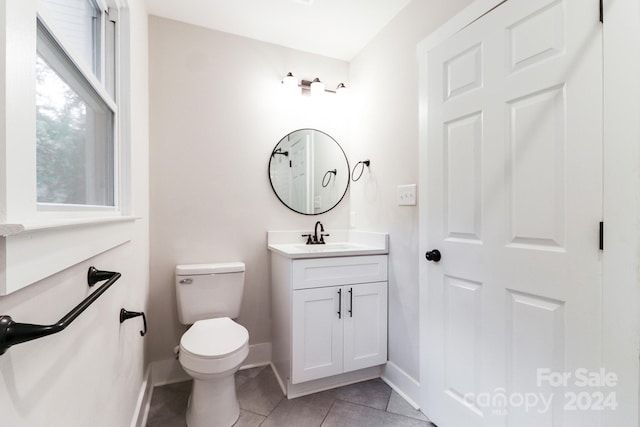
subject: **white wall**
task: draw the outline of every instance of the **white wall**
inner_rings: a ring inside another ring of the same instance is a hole
[[[239,321],[249,329],[252,344],[270,342],[269,261],[264,234],[267,229],[310,229],[318,218],[329,228],[348,228],[350,211],[356,212],[356,229],[391,232],[389,315],[389,355],[391,362],[416,381],[419,377],[418,312],[418,208],[396,206],[396,186],[418,182],[418,85],[416,44],[472,1],[464,0],[446,2],[414,0],[350,63],[330,59],[153,16],[150,20],[151,165],[151,323],[156,331],[150,338],[151,361],[169,359],[185,327],[178,324],[172,271],[175,264],[243,260],[247,265],[245,297]],[[283,207],[273,193],[266,174],[270,151],[288,131],[305,127],[317,128],[331,134],[346,150],[351,165],[368,157],[373,162],[360,181],[351,184],[350,195],[332,212],[316,217],[302,216]],[[330,87],[344,80],[353,91],[347,104],[316,105],[306,96],[295,102],[283,96],[279,81],[289,71],[306,80],[318,76]]]
[[[640,43],[640,3],[634,0],[606,0],[604,4],[604,25],[603,29],[604,63],[604,190],[603,313],[603,364],[608,372],[617,372],[618,382],[615,390],[618,407],[615,411],[604,411],[602,425],[628,427],[640,425],[640,391],[638,350],[640,346],[640,239],[640,197],[640,128],[638,118],[640,114],[640,83],[637,77],[640,73],[640,51],[636,48]]]
[[[418,253],[418,206],[397,206],[396,197],[397,185],[418,183],[418,66],[416,56],[416,44],[471,2],[471,0],[414,0],[391,21],[363,50],[350,64],[350,76],[353,106],[351,134],[350,158],[354,161],[371,159],[370,169],[365,171],[360,181],[351,184],[351,210],[356,213],[356,229],[388,231],[390,235],[389,288],[389,361],[414,380],[419,381],[419,345],[418,266],[423,254]],[[427,202],[418,199],[418,205]]]
[[[121,325],[118,318],[121,306],[136,311],[146,309],[148,286],[148,124],[147,55],[147,19],[145,7],[141,1],[131,1],[132,50],[131,55],[132,76],[131,107],[135,119],[132,125],[133,213],[141,218],[132,227],[132,238],[130,242],[0,299],[0,314],[10,315],[16,322],[49,324],[57,321],[89,293],[85,278],[90,264],[102,269],[120,271],[123,277],[115,284],[65,330],[55,335],[11,347],[0,359],[0,425],[15,427],[56,426],[75,427],[109,427],[130,425],[144,376],[144,352],[145,340],[140,337],[141,322],[129,321]]]
[[[348,63],[152,16],[150,22],[151,250],[150,337],[150,360],[155,361],[170,359],[185,327],[178,322],[174,281],[174,265],[188,263],[244,261],[246,265],[244,300],[238,322],[248,328],[251,344],[270,343],[270,270],[266,239],[266,230],[312,229],[316,220],[322,220],[328,230],[348,227],[348,203],[343,202],[336,209],[319,216],[301,216],[282,205],[273,192],[268,179],[268,165],[271,151],[282,137],[294,130],[307,127],[323,130],[345,147],[349,144],[346,106],[334,95],[328,95],[323,102],[307,97],[289,98],[283,93],[281,79],[290,71],[298,77],[310,80],[317,76],[331,88],[348,79]]]

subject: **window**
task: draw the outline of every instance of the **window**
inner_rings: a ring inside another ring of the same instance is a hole
[[[38,25],[36,72],[36,172],[38,210],[97,209],[117,206],[116,130],[115,79],[115,24],[92,0],[44,0],[46,10],[39,14]],[[49,21],[45,22],[44,14]]]
[[[0,191],[0,296],[11,293],[131,240],[134,221],[131,199],[131,98],[130,94],[132,45],[130,27],[130,12],[127,0],[21,0],[1,1],[0,44],[7,58],[0,72],[0,99],[3,103],[2,135],[0,144]]]
[[[73,52],[92,70],[96,77],[100,78],[101,41],[100,39],[102,23],[100,9],[94,1],[88,0],[41,0],[45,7],[51,19],[55,21],[57,27]]]
[[[71,63],[66,58],[57,56],[46,40],[39,45],[36,66],[36,99],[37,203],[114,206],[114,145],[113,112],[97,93],[83,82],[82,76],[75,72]],[[55,69],[60,69],[64,73],[59,73]],[[63,79],[62,74],[68,77]]]

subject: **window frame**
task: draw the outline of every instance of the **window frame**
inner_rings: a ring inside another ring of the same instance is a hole
[[[0,1],[0,55],[6,57],[5,66],[0,68],[0,100],[4,107],[0,121],[0,296],[12,293],[88,259],[131,241],[134,234],[136,217],[133,211],[131,180],[131,107],[132,99],[130,94],[132,49],[128,0],[95,0],[104,12],[103,19],[116,21],[114,35],[116,42],[113,68],[115,72],[113,97],[87,66],[70,55],[89,82],[113,104],[118,100],[114,116],[114,159],[117,165],[114,171],[115,207],[103,207],[68,205],[40,206],[37,202],[36,163],[36,69],[38,20],[42,21],[63,47],[68,51],[64,38],[55,31],[55,23],[47,16],[46,7],[40,0]],[[103,62],[101,76],[106,79],[105,69],[111,66]],[[101,39],[105,40],[106,25],[102,25]]]

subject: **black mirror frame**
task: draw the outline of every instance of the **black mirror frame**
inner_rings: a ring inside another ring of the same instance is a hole
[[[290,132],[280,138],[271,153],[267,169],[267,175],[273,192],[281,203],[294,212],[304,215],[311,216],[324,214],[330,211],[340,204],[348,192],[350,185],[350,167],[348,159],[344,150],[341,146],[335,139],[325,132],[312,128],[301,128]],[[313,213],[307,213],[296,210],[291,207],[281,199],[276,190],[271,179],[271,163],[275,156],[272,154],[277,152],[277,148],[281,141],[289,135],[296,132],[305,130],[315,131],[325,135],[335,142],[335,143],[343,155],[347,166],[347,172],[349,176],[344,192],[338,201],[330,208],[321,212]]]

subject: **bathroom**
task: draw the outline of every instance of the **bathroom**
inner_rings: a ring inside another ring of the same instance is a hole
[[[419,43],[467,7],[479,1],[412,0],[350,59],[337,59],[238,36],[148,14],[143,1],[128,0],[127,18],[130,22],[130,47],[124,52],[131,72],[127,102],[133,118],[129,126],[130,204],[127,209],[134,221],[71,228],[74,238],[66,240],[68,251],[53,247],[33,255],[32,249],[15,248],[32,260],[27,268],[38,271],[44,263],[47,269],[33,284],[0,297],[0,312],[22,322],[49,325],[90,293],[83,287],[88,266],[122,272],[122,278],[62,334],[14,346],[0,357],[0,426],[133,426],[141,422],[150,387],[182,376],[173,351],[187,327],[178,322],[173,271],[178,264],[243,261],[246,265],[244,298],[238,321],[250,331],[250,363],[268,363],[271,342],[270,255],[267,249],[267,230],[311,230],[318,218],[328,231],[354,229],[389,233],[388,360],[384,374],[416,404],[420,399],[420,272],[424,249],[420,244],[420,196],[416,206],[398,206],[397,186],[420,183],[419,142],[419,72],[415,49]],[[359,182],[351,182],[347,196],[334,209],[317,217],[297,214],[284,206],[273,193],[266,171],[271,153],[280,138],[298,128],[315,128],[330,134],[344,149],[351,167],[364,158],[372,161]],[[0,209],[1,223],[22,223],[23,207],[18,193],[33,180],[22,171],[34,170],[23,147],[3,142],[2,197],[7,209]],[[292,100],[283,95],[281,81],[288,71],[304,79],[319,77],[330,87],[344,81],[351,91],[347,100],[328,94],[320,102],[304,95]],[[0,6],[5,62],[12,67],[21,57],[10,37],[19,38],[11,17],[35,14],[35,1],[9,0]],[[7,84],[16,75],[3,71],[5,114],[3,125],[7,141],[15,138],[31,119],[16,106],[25,83]],[[92,255],[57,270],[53,253],[70,254],[76,238],[97,240]],[[632,184],[618,192],[630,215],[619,222],[635,228],[635,207],[630,205],[637,178],[617,178]],[[621,277],[635,277],[633,255],[638,252],[634,242],[619,257]],[[121,323],[116,320],[121,308],[146,312],[148,332],[142,339],[140,318]],[[611,137],[635,134],[624,114],[617,115]],[[611,18],[622,20],[617,27],[626,30],[622,9],[633,2],[618,0],[619,10],[612,7]],[[3,276],[12,251],[10,238],[2,237]],[[620,341],[637,330],[636,320],[629,320],[628,332],[620,333]],[[637,425],[637,412],[625,422],[610,425]],[[611,40],[625,39],[612,29]],[[108,240],[109,250],[101,249],[100,240]],[[633,84],[624,90],[640,93]],[[634,103],[627,111],[640,111]],[[614,157],[623,164],[625,155]],[[625,76],[616,79],[623,85]]]

